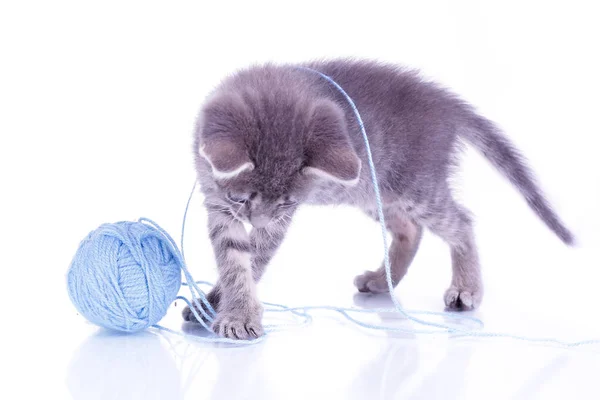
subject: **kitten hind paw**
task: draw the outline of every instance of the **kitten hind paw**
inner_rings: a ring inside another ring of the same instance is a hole
[[[476,287],[470,288],[460,288],[452,286],[445,292],[444,299],[447,311],[466,311],[473,310],[479,307],[482,297],[482,290]]]
[[[355,277],[354,284],[357,288],[359,292],[366,293],[388,293],[389,291],[388,282],[387,284],[386,276],[381,274],[379,271],[366,271],[366,272]]]

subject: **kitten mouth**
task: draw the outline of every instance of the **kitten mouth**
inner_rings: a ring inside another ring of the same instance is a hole
[[[271,223],[272,219],[269,217],[265,215],[257,214],[259,215],[252,215],[249,217],[249,221],[252,226],[258,229],[264,228]]]
[[[228,212],[229,215],[235,220],[241,223],[247,223],[249,222],[247,218],[243,218],[245,217],[242,215],[241,216],[238,208],[237,213],[235,210],[229,209]]]
[[[233,219],[241,223],[245,224],[251,222],[247,219],[242,217],[243,216],[236,215],[232,213],[230,214],[233,218]]]

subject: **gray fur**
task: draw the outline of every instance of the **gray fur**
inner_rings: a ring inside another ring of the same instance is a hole
[[[198,176],[209,213],[209,228],[220,275],[219,282],[209,298],[218,311],[214,329],[223,336],[242,338],[262,334],[261,322],[262,308],[255,294],[255,285],[278,247],[299,204],[350,204],[375,216],[375,201],[363,140],[356,120],[346,100],[327,82],[316,74],[288,65],[262,65],[243,70],[225,80],[206,101],[198,120],[194,146]],[[417,250],[424,227],[449,243],[452,259],[452,282],[444,297],[447,308],[454,310],[473,309],[480,304],[483,292],[478,256],[469,212],[454,201],[448,182],[456,164],[462,138],[482,152],[517,188],[540,218],[567,244],[573,243],[573,237],[549,206],[520,154],[494,124],[476,113],[474,109],[449,91],[422,79],[416,72],[385,64],[368,61],[339,60],[304,64],[332,77],[354,100],[365,123],[378,176],[388,226],[393,238],[390,249],[394,285],[402,279]],[[358,276],[354,282],[361,292],[387,292],[383,269]],[[254,227],[247,235],[241,222],[250,222]],[[184,310],[184,319],[195,320],[189,310]]]
[[[389,252],[391,271],[391,276],[394,287],[404,277],[416,253],[422,237],[422,227],[407,219],[402,211],[394,212],[390,210],[384,214],[387,227],[392,236],[392,241],[390,245]],[[356,277],[354,283],[357,288],[360,292],[373,293],[384,293],[389,291],[388,288],[385,265],[382,265],[377,271],[367,271],[363,274]],[[378,221],[376,214],[370,215]]]

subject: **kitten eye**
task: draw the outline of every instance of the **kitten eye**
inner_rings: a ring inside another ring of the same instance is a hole
[[[283,198],[279,204],[280,207],[286,207],[295,205],[298,203],[297,201],[286,196],[287,197]]]
[[[233,194],[229,192],[226,195],[227,200],[233,203],[242,204],[243,204],[249,200],[249,199],[250,198],[245,195],[237,194]]]

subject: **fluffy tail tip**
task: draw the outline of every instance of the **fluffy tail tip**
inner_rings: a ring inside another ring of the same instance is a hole
[[[564,243],[569,246],[574,246],[576,245],[576,241],[574,236],[572,232],[567,229],[563,227],[562,229],[556,231],[557,234],[562,241]]]

